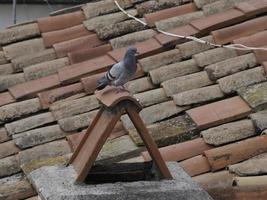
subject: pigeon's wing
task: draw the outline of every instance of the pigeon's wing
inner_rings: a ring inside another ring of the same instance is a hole
[[[124,73],[124,69],[123,62],[119,62],[112,66],[112,68],[107,72],[106,76],[109,81],[114,81],[118,79],[121,75],[122,74]]]

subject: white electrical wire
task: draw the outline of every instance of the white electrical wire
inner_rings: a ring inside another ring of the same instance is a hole
[[[163,34],[174,37],[186,39],[194,41],[200,43],[205,44],[216,47],[221,47],[238,50],[262,50],[267,51],[267,48],[261,47],[252,47],[246,46],[242,44],[238,44],[222,45],[215,44],[198,38],[191,36],[186,36],[175,34],[168,32],[162,30],[158,28],[155,28],[157,31]],[[141,20],[130,14],[121,7],[117,1],[118,0],[116,0],[114,1],[116,5],[119,9],[119,10],[128,16],[128,17],[133,19],[137,21],[145,26],[147,26],[147,23]]]

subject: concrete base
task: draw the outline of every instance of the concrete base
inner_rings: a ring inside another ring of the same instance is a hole
[[[116,200],[192,200],[213,200],[210,196],[192,180],[176,162],[168,162],[168,167],[174,178],[173,180],[151,181],[123,182],[93,185],[75,185],[74,182],[76,177],[76,173],[72,166],[66,167],[52,166],[40,168],[30,173],[28,177],[35,188],[38,192],[42,200]]]

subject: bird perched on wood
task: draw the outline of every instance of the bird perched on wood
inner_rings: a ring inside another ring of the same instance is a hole
[[[124,84],[133,78],[136,72],[137,67],[135,55],[138,54],[137,50],[135,47],[131,47],[129,48],[128,48],[125,54],[123,59],[119,62],[113,65],[111,69],[98,81],[98,84],[96,89],[99,90],[103,89],[108,85],[116,86],[117,87],[122,87],[124,90]]]

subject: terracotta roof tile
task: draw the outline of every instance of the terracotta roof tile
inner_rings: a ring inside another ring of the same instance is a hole
[[[221,89],[224,93],[228,94],[236,92],[239,88],[244,87],[267,80],[265,76],[265,73],[263,68],[261,67],[258,67],[243,71],[242,71],[220,79],[217,81],[219,84]]]
[[[15,85],[23,83],[26,81],[24,77],[24,74],[22,73],[15,73],[17,74],[13,74],[2,76],[0,76],[0,91],[2,92]]]
[[[238,142],[220,147],[208,150],[204,152],[212,168],[212,170],[216,170],[221,169],[231,164],[234,164],[247,159],[265,152],[267,152],[267,136],[263,135],[264,136],[260,136],[251,138]]]
[[[101,56],[108,52],[108,51],[112,50],[112,48],[110,44],[105,44],[100,46],[87,49],[83,50],[79,50],[69,53],[68,52],[68,57],[70,61],[71,64],[73,64],[85,61],[96,57]]]
[[[199,155],[194,157],[193,157],[183,161],[179,163],[181,166],[191,177],[194,176],[205,173],[210,171],[210,166],[208,161],[207,158],[201,155]]]
[[[104,73],[99,73],[94,75],[82,78],[81,81],[82,85],[84,89],[87,94],[91,94],[95,91],[98,84],[97,81],[101,79],[105,74],[107,72],[102,72]]]
[[[67,56],[68,53],[83,49],[89,49],[89,48],[98,46],[104,43],[104,42],[99,40],[96,34],[92,34],[90,35],[81,37],[63,42],[54,44],[53,47],[55,50],[58,58],[64,57]]]
[[[262,65],[265,71],[266,76],[267,74],[267,62],[263,62]]]
[[[251,112],[251,108],[238,96],[230,98],[227,99],[212,103],[202,106],[186,111],[186,112],[193,120],[198,126],[201,129],[203,129],[221,124],[245,117],[246,116]]]
[[[267,117],[266,119],[267,114],[267,110],[265,110],[255,113],[251,114],[250,117],[254,124],[256,128],[257,132],[263,133],[264,130],[267,129]]]
[[[215,42],[218,44],[225,44],[231,42],[236,39],[256,33],[259,31],[261,31],[267,28],[266,22],[267,18],[267,16],[263,16],[263,17],[256,18],[239,24],[221,29],[213,31],[211,33],[214,38]]]
[[[81,24],[85,19],[84,15],[82,11],[76,11],[78,12],[74,12],[66,14],[50,17],[40,18],[37,20],[41,33],[53,31],[68,28],[77,25]]]
[[[75,83],[77,84],[73,84],[66,86],[58,88],[57,88],[39,93],[38,96],[43,109],[49,108],[49,107],[52,103],[61,99],[63,99],[73,95],[79,93],[83,91],[83,87],[81,83]]]
[[[144,77],[142,78],[141,78],[127,82],[125,85],[125,86],[131,93],[132,94],[133,94],[145,91],[152,89],[154,89],[156,86],[152,84],[152,83],[149,77]]]
[[[134,45],[131,46],[136,47],[139,53],[138,58],[142,58],[153,55],[154,54],[158,53],[162,51],[162,46],[154,39],[152,38],[145,41],[138,43],[137,43]],[[123,57],[125,53],[125,52],[128,47],[123,47],[125,48],[116,49],[112,51],[111,51],[107,54],[109,55],[117,61],[120,61]]]
[[[199,138],[197,139],[196,139],[180,143],[171,145],[169,146],[163,147],[159,149],[162,156],[165,161],[179,161],[183,160],[202,154],[204,151],[212,148],[213,147],[205,143],[203,139]],[[151,160],[150,154],[146,151],[147,152],[142,152],[141,156],[142,155],[145,161],[147,161]]]
[[[194,2],[198,8],[202,8],[204,5],[214,2],[218,1],[216,0],[194,0]]]
[[[212,30],[213,30],[227,26],[243,21],[245,18],[246,20],[244,13],[236,9],[231,9],[221,13],[217,13],[200,19],[194,20],[191,23],[192,27],[193,26],[200,31],[204,32],[208,32]]]
[[[7,141],[11,139],[10,135],[9,137],[6,130],[3,126],[1,129],[0,127],[0,143],[6,142]]]
[[[188,4],[183,5],[176,7],[174,7],[166,9],[152,13],[148,14],[145,14],[144,17],[149,26],[154,26],[155,22],[158,21],[169,18],[176,16],[181,15],[188,13],[193,12],[197,10],[197,8],[194,3],[190,3]]]
[[[19,164],[19,161],[17,156],[15,155],[13,156],[11,156],[1,159],[0,170],[0,177],[10,176],[11,175],[17,173],[21,171]],[[2,192],[1,193],[2,195]]]
[[[204,15],[209,15],[224,11],[234,7],[234,5],[240,1],[246,1],[244,0],[221,0],[219,1],[212,2],[208,4],[207,4],[202,7],[203,11],[206,14]]]
[[[51,75],[42,78],[26,82],[9,88],[10,93],[17,99],[24,97],[28,95],[36,95],[37,93],[47,89],[49,89],[60,85],[60,83],[58,75]]]
[[[0,93],[0,106],[1,106],[12,103],[16,101],[12,95],[11,96],[10,92],[3,92],[5,93]]]
[[[265,51],[263,50],[255,50],[253,51],[256,57],[257,62],[259,63],[267,61],[267,53],[265,49]],[[267,45],[263,46],[261,47],[267,48]]]
[[[168,32],[179,35],[186,36],[193,36],[198,34],[200,32],[197,29],[190,25],[185,25],[174,29],[168,30]],[[154,37],[159,41],[159,43],[162,45],[173,45],[177,44],[182,41],[184,40],[184,39],[171,36],[168,36],[164,34],[160,33]]]
[[[53,44],[69,40],[92,34],[93,33],[89,32],[81,23],[81,25],[77,25],[72,27],[60,30],[43,33],[42,36],[44,40],[44,43],[46,47],[52,47]]]
[[[0,75],[6,75],[14,73],[15,71],[13,67],[12,63],[9,63],[5,64],[0,64]]]
[[[236,6],[237,10],[238,9],[245,13],[247,16],[256,15],[267,11],[267,1],[265,0],[250,0],[245,2],[239,3]]]
[[[113,59],[106,55],[99,57],[86,61],[72,65],[68,66],[58,70],[58,74],[59,76],[60,82],[72,82],[77,80],[86,75],[94,74],[105,71],[109,68],[107,67],[109,67],[116,63],[115,62]]]
[[[15,144],[13,140],[9,141],[8,141],[0,144],[0,158],[2,158],[18,153],[20,150]]]
[[[1,65],[4,64],[8,63],[8,61],[6,57],[5,56],[4,51],[1,50],[0,53],[0,63]]]

